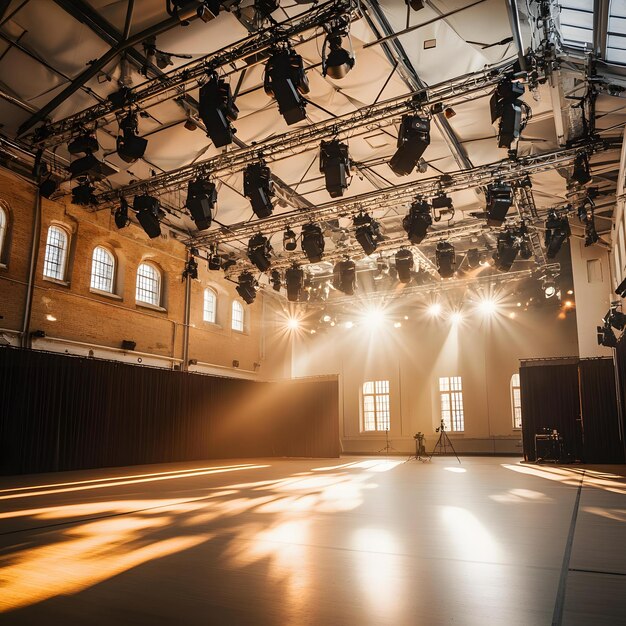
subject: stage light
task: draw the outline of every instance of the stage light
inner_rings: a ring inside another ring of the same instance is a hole
[[[164,215],[160,208],[159,202],[157,198],[144,194],[135,196],[133,203],[133,210],[137,212],[137,218],[140,224],[148,236],[152,239],[161,236],[161,231],[160,220]]]
[[[91,154],[97,152],[100,148],[96,135],[92,132],[87,132],[79,135],[67,144],[69,153],[73,155],[86,154]]]
[[[604,320],[605,325],[609,325],[619,331],[622,331],[626,325],[626,315],[622,312],[617,310],[617,306],[611,306],[611,307],[605,316],[603,322]]]
[[[322,72],[323,76],[327,75],[334,79],[340,79],[346,76],[349,71],[354,67],[355,59],[351,41],[349,35],[349,17],[345,15],[330,22],[325,28],[327,33],[322,50]],[[343,37],[347,37],[350,46],[350,50],[345,49],[341,46]]]
[[[617,339],[610,325],[605,323],[604,326],[597,326],[597,344],[606,347],[617,348]]]
[[[328,314],[324,314],[321,319],[321,321],[325,323],[329,323],[332,321],[332,317]]]
[[[491,299],[482,299],[478,304],[478,309],[485,315],[490,315],[494,314],[497,310],[497,305],[495,301]]]
[[[430,143],[430,119],[417,115],[406,114],[402,118],[400,128],[397,140],[397,150],[390,160],[389,164],[392,170],[399,176],[404,176],[410,174],[415,168],[420,158]]]
[[[214,71],[209,73],[208,81],[200,88],[199,97],[198,113],[207,130],[207,135],[216,147],[223,147],[233,142],[233,136],[236,131],[232,126],[231,122],[237,119],[239,112],[232,96],[230,85]]]
[[[375,252],[382,238],[377,221],[371,218],[369,214],[365,213],[361,213],[353,218],[353,223],[356,228],[356,238],[368,257]]]
[[[300,301],[302,299],[302,295],[304,284],[304,273],[302,269],[299,265],[295,264],[293,266],[287,269],[285,275],[287,294],[288,300],[292,302]]]
[[[280,272],[277,270],[273,270],[271,273],[270,281],[272,285],[273,291],[279,292],[282,286],[282,280]]]
[[[274,189],[270,169],[266,165],[264,161],[247,165],[244,171],[244,195],[250,200],[252,208],[257,217],[261,219],[270,216],[273,211],[273,206],[271,198],[274,194]]]
[[[584,246],[587,247],[597,243],[600,239],[595,227],[595,221],[593,218],[585,223],[585,239]]]
[[[310,262],[315,263],[321,261],[325,247],[325,242],[321,227],[317,224],[303,224],[302,231],[302,238],[301,243],[302,249]]]
[[[506,230],[498,234],[497,243],[497,250],[493,255],[494,265],[498,271],[505,272],[510,270],[516,258],[519,251],[519,239],[510,231]]]
[[[492,125],[499,119],[498,136],[498,147],[510,149],[513,142],[518,140],[522,129],[522,102],[520,99],[525,90],[524,86],[521,82],[513,81],[509,78],[505,78],[499,83],[490,100],[491,118]]]
[[[555,210],[551,210],[548,215],[545,225],[545,238],[546,254],[548,258],[552,259],[556,257],[564,242],[568,240],[571,233],[569,223],[566,215],[559,215]]]
[[[381,326],[385,320],[384,313],[379,309],[372,309],[367,311],[365,315],[365,320],[368,325],[374,328]]]
[[[586,153],[579,153],[576,157],[574,163],[572,177],[575,181],[582,185],[583,185],[591,181],[591,177],[588,156]]]
[[[462,322],[463,318],[463,316],[461,312],[460,311],[456,311],[450,314],[450,320],[454,326]]]
[[[97,204],[97,199],[94,194],[95,188],[90,183],[88,179],[82,181],[71,190],[72,196],[72,203],[76,205],[85,206]]]
[[[477,248],[472,248],[467,251],[466,255],[468,266],[472,269],[477,269],[480,265],[480,254]]]
[[[217,192],[216,185],[207,179],[199,176],[197,179],[189,181],[186,201],[186,205],[198,230],[204,230],[209,228],[212,222],[212,211],[217,200]]]
[[[423,10],[424,6],[424,0],[405,0],[405,2],[409,7],[415,11]]]
[[[217,0],[170,0],[173,6],[170,15],[176,16],[183,25],[189,24],[188,20],[196,16],[206,23],[214,18],[218,15],[220,8],[220,2]]]
[[[57,190],[59,186],[58,182],[50,175],[39,184],[39,192],[42,197],[49,199]]]
[[[238,277],[238,285],[236,288],[237,292],[246,304],[252,304],[255,300],[258,287],[258,282],[250,272],[245,271]]]
[[[274,49],[265,67],[264,89],[267,95],[274,97],[278,104],[279,111],[289,126],[306,118],[306,101],[301,94],[307,94],[310,88],[304,67],[302,57],[291,48],[286,46]]]
[[[268,238],[259,233],[250,239],[248,244],[247,255],[250,261],[262,272],[268,270],[271,265],[271,259],[272,247]]]
[[[504,223],[507,213],[513,202],[512,188],[509,184],[502,182],[495,182],[487,186],[486,195],[487,223],[490,226],[500,226]]]
[[[441,314],[442,310],[441,304],[437,303],[432,303],[428,308],[427,310],[428,314],[432,317],[437,317]]]
[[[288,328],[292,330],[296,330],[299,328],[300,324],[299,320],[295,318],[289,318],[287,324]]]
[[[438,272],[442,278],[451,278],[454,274],[456,270],[456,256],[454,247],[448,242],[442,241],[437,244],[436,251],[436,263]]]
[[[520,242],[520,257],[525,260],[530,260],[534,255],[531,244],[527,234],[525,233],[521,233]]]
[[[287,251],[291,252],[296,250],[297,246],[297,237],[295,232],[292,229],[288,228],[283,232],[283,248]]]
[[[557,293],[557,288],[556,283],[553,278],[549,277],[545,277],[542,282],[542,289],[544,293],[545,298],[548,299],[554,297]]]
[[[208,258],[208,269],[212,271],[219,271],[222,267],[222,261],[221,257],[217,254],[217,247],[213,247],[210,254]]]
[[[348,182],[347,178],[350,173],[350,161],[347,144],[342,143],[337,140],[322,141],[320,148],[319,166],[320,172],[324,174],[325,178],[325,186],[331,197],[340,197],[348,187]]]
[[[130,221],[128,210],[128,203],[124,197],[120,197],[120,206],[116,210],[114,216],[115,225],[119,230],[129,225]]]
[[[427,201],[418,197],[413,203],[408,213],[403,219],[402,225],[408,236],[408,238],[412,244],[420,244],[426,236],[428,229],[432,224],[431,208]]]
[[[183,280],[188,277],[194,280],[198,280],[198,266],[197,262],[192,255],[188,260],[183,271]]]
[[[148,142],[146,139],[138,136],[138,121],[136,112],[130,112],[120,122],[120,129],[121,133],[117,138],[116,144],[117,148],[117,152],[121,159],[128,163],[133,163],[140,158],[144,156]]]
[[[414,267],[414,259],[413,254],[410,250],[402,248],[395,255],[395,266],[397,273],[399,282],[406,284],[410,282],[412,278],[412,271]]]
[[[356,281],[356,270],[355,263],[348,259],[346,259],[339,262],[334,266],[333,273],[333,284],[334,288],[348,295],[353,295]]]
[[[443,192],[441,192],[434,196],[431,201],[432,208],[438,210],[453,210],[453,204],[452,199]]]
[[[376,269],[373,275],[374,280],[381,280],[389,271],[389,266],[387,262],[384,257],[380,256],[377,260]]]
[[[402,325],[402,323],[398,321],[397,321],[395,322],[394,323],[394,328],[400,328]]]

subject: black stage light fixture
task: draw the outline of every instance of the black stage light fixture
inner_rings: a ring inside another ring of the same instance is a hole
[[[137,218],[140,224],[148,236],[152,239],[161,236],[160,218],[163,216],[158,199],[154,197],[144,194],[135,196],[133,203],[133,210],[137,212]]]
[[[414,114],[406,114],[402,118],[397,140],[397,150],[390,160],[389,164],[392,170],[399,176],[405,176],[411,173],[415,168],[430,142],[430,120],[426,117]]]
[[[605,323],[604,326],[597,326],[597,341],[598,345],[612,348],[616,348],[618,343],[615,335],[610,325]]]
[[[568,240],[571,233],[569,223],[566,215],[559,215],[555,210],[551,210],[548,215],[545,225],[545,238],[546,254],[548,258],[552,259],[556,257],[564,242]]]
[[[605,325],[609,325],[619,331],[622,331],[626,325],[626,315],[622,312],[617,310],[617,305],[612,305],[611,307],[603,319]]]
[[[272,197],[274,194],[274,187],[269,167],[263,161],[248,165],[244,171],[244,195],[249,198],[253,210],[257,217],[261,219],[270,216],[273,211]]]
[[[618,286],[615,291],[616,295],[620,296],[622,298],[626,296],[626,277]]]
[[[73,139],[68,144],[68,152],[74,156],[82,154],[91,154],[97,152],[99,149],[99,144],[96,135],[92,132],[87,132],[79,135]]]
[[[217,190],[216,185],[206,178],[200,177],[189,181],[188,186],[186,202],[186,206],[190,213],[192,218],[195,223],[198,230],[206,230],[211,226],[212,220],[212,211],[217,201]]]
[[[551,276],[547,276],[543,278],[541,287],[544,293],[544,298],[549,299],[557,295],[558,289],[555,280]]]
[[[189,20],[196,16],[206,23],[212,20],[219,14],[220,6],[219,0],[170,0],[173,6],[168,12],[179,20],[183,25],[187,25]]]
[[[524,94],[525,88],[521,82],[514,81],[510,78],[505,78],[499,83],[490,100],[491,118],[492,125],[499,120],[498,137],[498,147],[510,149],[513,142],[519,139],[522,128],[522,102],[520,98]]]
[[[595,227],[595,221],[593,217],[585,223],[585,239],[584,246],[587,247],[597,243],[600,239]]]
[[[477,269],[480,265],[480,254],[477,248],[472,248],[467,251],[466,255],[468,266],[472,269]]]
[[[272,270],[270,280],[274,291],[279,292],[282,286],[282,280],[280,272],[277,270]]]
[[[212,271],[217,271],[222,269],[222,259],[218,253],[217,246],[212,246],[211,251],[208,258],[208,269]]]
[[[586,153],[579,153],[576,157],[574,163],[572,177],[575,181],[582,185],[583,185],[591,181],[591,177],[588,156]]]
[[[49,199],[57,190],[59,186],[58,182],[50,175],[48,178],[42,181],[39,185],[39,192],[42,197]]]
[[[403,219],[402,225],[408,236],[408,239],[414,244],[420,244],[426,236],[428,229],[432,224],[431,208],[427,201],[421,198],[417,198],[413,203],[408,213]]]
[[[505,272],[510,270],[518,254],[520,248],[519,241],[511,231],[506,230],[499,233],[497,240],[497,248],[493,255],[494,265],[498,271]]]
[[[76,187],[72,188],[72,203],[77,205],[84,206],[93,205],[97,204],[97,200],[94,194],[95,188],[90,184],[89,180],[82,180]]]
[[[277,100],[279,111],[289,126],[306,118],[306,100],[301,96],[308,93],[310,89],[303,63],[302,57],[291,48],[286,46],[274,50],[265,67],[264,88],[265,92]]]
[[[233,135],[236,131],[230,123],[237,119],[239,111],[234,102],[230,86],[224,79],[218,77],[217,72],[211,72],[208,81],[200,88],[198,113],[207,128],[207,135],[216,147],[223,147],[233,142]]]
[[[395,255],[395,269],[396,269],[399,282],[406,284],[410,282],[412,277],[412,273],[414,266],[414,258],[412,253],[410,250],[403,248],[398,251]]]
[[[370,214],[362,213],[353,218],[353,223],[356,228],[356,238],[367,256],[373,254],[382,238],[377,221],[371,218]]]
[[[128,211],[129,209],[127,200],[123,197],[121,197],[119,206],[116,210],[114,216],[114,220],[117,228],[122,229],[130,224],[130,220]]]
[[[424,0],[405,0],[405,4],[407,4],[412,9],[415,11],[423,10],[424,6]]]
[[[443,192],[441,192],[434,196],[431,200],[431,204],[433,209],[438,210],[453,210],[453,204],[452,199]]]
[[[323,45],[322,54],[322,72],[323,76],[328,76],[333,79],[340,79],[346,76],[349,71],[354,67],[355,59],[351,41],[349,35],[349,17],[345,15],[330,22],[326,28],[327,34]],[[343,48],[341,44],[344,37],[347,37],[350,45],[350,51]]]
[[[530,260],[533,256],[533,252],[531,244],[527,236],[522,236],[520,244],[520,257],[524,260]]]
[[[318,224],[310,223],[308,224],[304,224],[302,228],[302,239],[301,243],[302,249],[310,262],[315,263],[321,261],[325,247],[325,241],[321,227]]]
[[[504,223],[507,213],[513,202],[513,192],[510,184],[498,181],[494,183],[487,185],[486,194],[487,224],[490,226],[500,226]]]
[[[90,153],[82,157],[71,162],[69,166],[69,170],[72,178],[79,178],[83,176],[88,176],[93,180],[101,180],[114,172],[114,170],[98,159],[92,154]]]
[[[193,256],[191,256],[186,263],[183,272],[182,276],[184,281],[188,277],[193,280],[198,280],[198,266],[197,262]]]
[[[319,166],[320,172],[324,174],[325,178],[325,186],[331,197],[335,198],[342,196],[344,192],[348,187],[348,177],[350,173],[350,161],[347,144],[342,143],[336,139],[329,141],[322,141],[320,148],[320,159]]]
[[[288,228],[283,232],[283,248],[287,251],[292,252],[296,250],[297,246],[297,237],[295,232],[292,229]]]
[[[295,264],[286,270],[285,275],[286,288],[288,301],[296,302],[302,299],[304,284],[304,273],[302,269],[299,265]]]
[[[252,304],[255,299],[258,286],[258,282],[250,272],[244,271],[239,275],[238,282],[236,289],[237,292],[246,304]]]
[[[120,129],[121,133],[117,138],[117,152],[121,159],[128,163],[133,163],[144,155],[148,141],[144,138],[138,136],[138,121],[136,113],[130,112],[120,121]]]
[[[262,272],[268,270],[271,265],[271,259],[272,247],[268,238],[259,233],[249,239],[247,255],[251,262]]]
[[[352,260],[346,259],[339,262],[334,266],[333,273],[333,284],[334,288],[348,295],[353,295],[356,282],[356,268],[355,264]]]
[[[446,241],[442,241],[437,244],[435,255],[436,255],[436,264],[438,272],[442,278],[449,278],[453,276],[456,270],[456,256],[454,246]]]

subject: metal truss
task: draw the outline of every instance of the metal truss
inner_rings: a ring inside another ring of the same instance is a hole
[[[452,106],[471,98],[497,84],[502,74],[512,66],[510,62],[490,70],[468,74],[417,92],[380,102],[341,116],[325,120],[272,137],[248,147],[226,152],[207,160],[179,168],[143,181],[138,181],[117,189],[99,194],[98,201],[104,203],[117,201],[119,196],[141,192],[155,193],[180,189],[191,179],[200,174],[213,176],[226,173],[234,173],[243,169],[252,161],[262,156],[266,161],[271,162],[310,150],[318,145],[321,140],[330,137],[346,137],[370,132],[393,124],[404,114],[426,106],[442,103]]]
[[[140,106],[143,110],[163,101],[182,96],[189,88],[195,88],[205,77],[208,68],[216,68],[228,66],[264,51],[281,41],[285,41],[299,36],[309,30],[319,27],[334,18],[352,11],[353,5],[352,0],[333,0],[282,22],[276,26],[269,27],[216,52],[202,57],[175,70],[145,82],[129,92],[128,102],[121,107],[109,100],[86,109],[76,114],[44,126],[40,135],[32,137],[34,143],[39,147],[53,146],[68,140],[79,131],[85,128],[95,128],[103,126],[115,120],[116,113],[128,106]]]
[[[532,191],[530,187],[522,184],[515,187],[515,202],[520,216],[527,224],[531,226],[528,230],[528,237],[532,248],[535,261],[538,265],[546,265],[546,259],[540,236],[536,229],[531,227],[540,220]]]

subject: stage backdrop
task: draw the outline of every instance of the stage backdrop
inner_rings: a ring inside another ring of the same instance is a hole
[[[338,381],[329,379],[276,382],[260,382],[171,371],[93,359],[10,348],[0,348],[0,473],[27,473],[205,459],[274,456],[333,457],[339,456]]]

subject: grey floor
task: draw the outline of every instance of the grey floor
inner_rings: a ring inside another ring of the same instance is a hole
[[[164,465],[0,478],[0,624],[55,625],[231,624],[236,625],[473,625],[626,624],[626,467],[525,466],[518,459],[486,458],[436,458],[430,463],[382,458],[345,457],[339,460],[289,460],[263,459]]]

